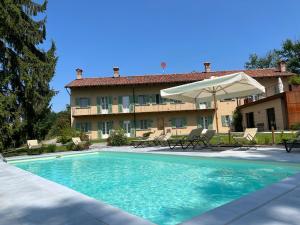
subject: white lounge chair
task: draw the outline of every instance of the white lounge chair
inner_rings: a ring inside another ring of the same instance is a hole
[[[37,142],[39,141],[35,139],[36,140],[27,140],[27,145],[29,149],[39,148],[43,146]]]
[[[81,141],[80,137],[74,137],[73,136],[72,141],[74,144],[74,145],[78,145],[84,142],[82,141]]]
[[[248,141],[249,142],[253,141],[257,133],[257,128],[246,128],[242,137],[233,137],[233,139],[236,145],[237,144],[243,144],[243,143]]]

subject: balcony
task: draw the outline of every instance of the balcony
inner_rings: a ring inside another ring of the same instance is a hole
[[[196,107],[196,105],[192,103],[167,103],[163,104],[154,104],[140,105],[136,105],[134,110],[134,107],[131,108],[131,111],[127,110],[123,110],[123,112],[119,112],[118,105],[114,105],[112,106],[112,110],[110,112],[101,110],[99,110],[97,106],[83,107],[85,108],[75,107],[74,106],[71,108],[72,112],[72,116],[80,116],[95,115],[116,114],[136,113],[146,113],[157,112],[178,111],[198,110],[202,110],[211,109],[211,107],[204,104],[199,105],[199,107]]]

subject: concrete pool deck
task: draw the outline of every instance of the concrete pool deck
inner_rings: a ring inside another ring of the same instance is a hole
[[[132,215],[60,185],[25,171],[3,162],[0,162],[0,225],[10,225],[14,224],[27,225],[43,224],[48,225],[69,225],[83,224],[87,225],[102,224],[152,224],[141,218]],[[246,196],[214,209],[181,224],[187,225],[205,225],[232,224],[236,225],[253,224],[278,225],[299,224],[300,218],[300,173]],[[169,154],[209,157],[271,161],[297,163],[300,163],[300,151],[295,151],[288,154],[283,149],[274,147],[253,149],[245,151],[236,151],[231,149],[224,151],[168,151],[167,148],[146,148],[136,149],[129,147],[114,147],[106,148],[102,147],[101,151],[131,152]],[[41,156],[10,157],[8,160],[16,160],[36,158]],[[45,155],[48,157],[54,157],[58,155],[64,155],[64,153],[55,153]],[[95,152],[100,151],[96,149],[79,153]]]

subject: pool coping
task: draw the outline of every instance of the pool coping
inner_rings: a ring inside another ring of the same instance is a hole
[[[180,223],[182,225],[218,225],[233,224],[238,223],[242,219],[251,216],[256,211],[281,198],[283,198],[288,194],[292,192],[297,189],[300,189],[300,173],[298,173],[273,184],[254,192],[228,203],[221,206],[208,211],[184,222]],[[132,216],[136,218],[140,219],[145,222],[145,224],[152,224],[151,222],[139,217],[134,216],[120,209],[114,208],[112,212],[116,212],[114,210],[118,210],[124,216],[124,220],[127,216],[131,217]],[[75,154],[87,154],[102,151],[96,150],[91,151],[75,152]],[[58,184],[56,185],[63,186],[64,190],[68,189],[71,191],[84,196],[87,198],[91,199],[91,198],[78,192],[72,190],[67,187]],[[51,156],[54,157],[57,155],[75,155],[70,151],[69,154],[62,154],[64,153],[54,154],[47,154],[47,157]],[[92,199],[100,203],[99,207],[103,207],[103,205],[107,207],[113,207],[98,200]],[[11,157],[7,161],[20,160],[20,157]],[[45,158],[42,156],[38,157],[22,157],[28,160],[28,158],[32,159]],[[160,154],[162,152],[139,152],[142,153]],[[266,160],[272,162],[277,162],[279,161],[273,160]],[[180,156],[180,154],[173,153],[172,155]],[[43,178],[42,179],[52,183],[56,184]],[[135,224],[144,224],[139,221],[139,222]],[[110,220],[107,224],[112,224]],[[268,219],[272,221],[272,217]],[[251,160],[254,161],[261,161],[259,160]],[[15,167],[17,169],[22,171],[24,170],[19,169]],[[32,174],[34,176],[40,177],[36,175]],[[232,158],[238,160],[238,158]],[[15,166],[9,165],[13,167]]]
[[[91,221],[83,224],[90,225],[102,224],[107,225],[117,225],[121,224],[128,225],[153,225],[153,223],[142,218],[129,213],[125,211],[95,199],[62,185],[16,167],[16,166],[0,161],[0,184],[7,184],[0,187],[1,201],[0,211],[6,206],[11,206],[12,199],[9,196],[12,186],[18,190],[13,190],[17,195],[20,194],[24,197],[30,197],[31,203],[37,203],[42,208],[46,205],[51,205],[54,198],[56,202],[66,202],[66,196],[74,207],[74,211],[68,204],[68,209],[65,211],[72,211],[74,213],[78,213],[78,205],[80,205],[80,216],[82,221]],[[42,221],[38,221],[40,216],[33,213],[31,215],[27,215],[24,222],[22,219],[18,218],[13,219],[8,217],[8,218],[2,216],[0,224],[24,224],[42,224]],[[20,183],[19,178],[22,180],[22,185],[28,186],[31,191],[36,190],[35,192],[30,192],[31,196],[26,196],[26,191],[17,188]],[[64,222],[57,221],[56,225],[63,225],[66,223]],[[67,224],[78,224],[78,221],[74,220]],[[59,215],[65,210],[61,209],[62,211],[57,212]],[[10,186],[7,191],[5,186]]]

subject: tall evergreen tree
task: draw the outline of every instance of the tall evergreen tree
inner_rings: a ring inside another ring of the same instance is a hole
[[[40,4],[30,0],[0,0],[0,139],[0,149],[6,148],[12,145],[18,145],[22,143],[27,139],[38,138],[42,138],[46,133],[42,130],[46,128],[41,125],[50,112],[50,104],[51,98],[55,95],[55,91],[49,87],[49,83],[53,77],[57,59],[55,55],[56,48],[53,41],[50,48],[47,52],[39,47],[46,39],[46,19],[37,20],[37,17],[44,13],[47,7],[47,1]]]

